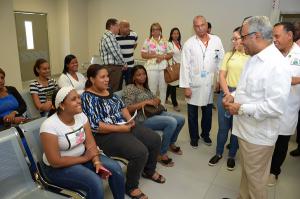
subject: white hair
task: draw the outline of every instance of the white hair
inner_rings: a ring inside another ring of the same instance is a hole
[[[246,23],[250,26],[249,27],[248,33],[255,32],[260,32],[263,38],[264,39],[269,40],[271,41],[273,37],[272,36],[272,28],[273,28],[268,17],[264,16],[254,16],[245,20],[244,23]]]

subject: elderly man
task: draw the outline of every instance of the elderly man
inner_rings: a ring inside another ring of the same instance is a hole
[[[184,93],[188,104],[188,122],[190,138],[190,145],[194,148],[198,147],[199,134],[198,121],[198,107],[201,107],[202,112],[201,129],[202,127],[201,137],[205,144],[209,145],[213,144],[210,138],[210,134],[212,119],[212,107],[214,90],[213,89],[213,84],[214,76],[224,55],[224,51],[222,43],[219,37],[215,35],[211,35],[207,33],[207,28],[208,28],[206,19],[202,16],[196,16],[193,20],[193,27],[196,34],[187,40],[183,46],[180,73],[180,87],[185,89]]]
[[[264,16],[254,16],[246,19],[243,23],[241,30],[241,38],[246,54],[252,56],[245,66],[235,93],[235,97],[229,94],[224,97],[223,102],[225,108],[234,116],[232,133],[238,137],[240,149],[242,173],[239,198],[244,199],[267,199],[267,185],[274,146],[279,133],[280,119],[285,109],[291,85],[291,78],[288,65],[279,50],[272,43],[272,27],[268,18]]]
[[[103,35],[100,45],[100,56],[103,63],[105,65],[108,67],[109,75],[109,80],[112,93],[113,92],[117,91],[122,89],[122,70],[127,68],[127,64],[124,59],[122,55],[120,46],[116,40],[116,36],[119,32],[119,23],[117,19],[112,18],[107,20],[106,25],[106,30],[107,30]]]
[[[126,85],[130,83],[130,80],[131,70],[134,65],[134,51],[137,45],[137,43],[138,37],[136,33],[130,30],[130,25],[128,21],[124,20],[120,22],[120,29],[119,33],[116,38],[120,46],[121,50],[121,52],[125,61],[126,62],[128,67],[123,70],[123,74],[126,84]]]
[[[278,177],[282,169],[280,168],[284,161],[288,150],[288,145],[291,135],[293,135],[296,129],[298,118],[298,112],[300,108],[299,97],[300,99],[300,86],[298,81],[297,83],[297,76],[299,79],[300,73],[300,48],[297,44],[293,42],[293,38],[295,30],[293,24],[288,22],[282,22],[274,25],[273,32],[273,40],[275,45],[280,51],[283,55],[289,65],[290,72],[293,77],[292,85],[288,99],[287,106],[283,115],[280,120],[281,126],[280,124],[279,134],[278,138],[276,142],[271,164],[271,167],[268,185],[272,186],[276,184]]]

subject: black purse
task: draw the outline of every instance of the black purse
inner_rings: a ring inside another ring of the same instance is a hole
[[[146,118],[151,117],[155,115],[159,115],[160,114],[164,111],[166,110],[164,106],[160,104],[156,106],[147,104],[148,105],[146,105],[142,108],[143,114]]]

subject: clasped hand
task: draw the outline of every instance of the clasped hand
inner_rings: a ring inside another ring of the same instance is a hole
[[[240,107],[241,105],[238,103],[234,103],[234,97],[232,95],[228,94],[224,96],[222,102],[225,109],[232,115],[237,115]]]

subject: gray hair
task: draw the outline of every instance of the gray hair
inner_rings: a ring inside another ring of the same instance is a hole
[[[245,20],[244,23],[246,23],[250,26],[249,27],[248,33],[255,32],[260,32],[263,38],[263,39],[267,40],[272,41],[272,30],[273,28],[268,17],[264,16],[254,16]]]

